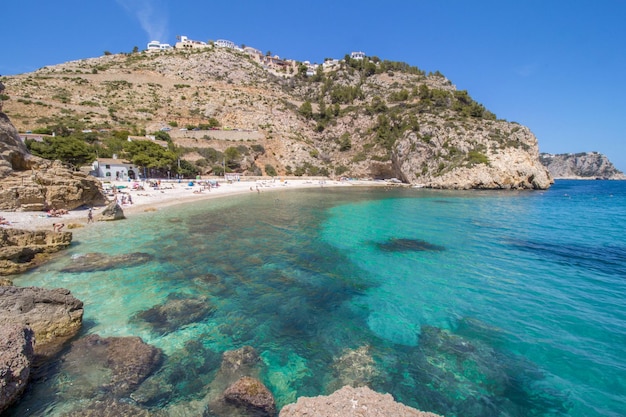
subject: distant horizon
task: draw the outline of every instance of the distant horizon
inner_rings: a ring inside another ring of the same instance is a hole
[[[225,39],[300,62],[322,63],[326,57],[341,59],[352,51],[362,51],[385,60],[404,62],[428,72],[440,71],[460,90],[464,90],[499,118],[519,123],[530,128],[537,138],[541,152],[558,154],[596,151],[605,155],[621,172],[626,170],[626,134],[622,121],[626,108],[626,83],[620,81],[626,71],[626,51],[622,44],[626,31],[622,17],[626,15],[626,2],[611,0],[594,5],[582,0],[574,0],[564,5],[536,0],[508,4],[493,0],[480,0],[471,4],[460,0],[444,0],[437,2],[387,1],[384,6],[370,0],[337,2],[324,0],[299,8],[284,0],[270,0],[262,3],[249,0],[236,0],[225,7],[210,6],[196,0],[119,0],[88,4],[78,0],[62,0],[62,8],[56,3],[29,4],[10,2],[3,6],[3,24],[0,28],[0,37],[4,39],[0,73],[6,76],[28,73],[43,67],[102,56],[104,52],[130,53],[135,45],[142,51],[152,39],[173,45],[177,34],[196,40]]]

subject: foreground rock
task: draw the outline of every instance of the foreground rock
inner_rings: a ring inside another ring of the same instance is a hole
[[[271,392],[257,379],[249,377],[242,377],[227,389],[224,393],[224,400],[228,403],[241,407],[254,413],[259,416],[274,416],[276,411],[276,407],[274,398]]]
[[[39,355],[50,356],[58,352],[65,341],[76,335],[82,325],[83,309],[83,303],[71,295],[70,291],[65,289],[47,289],[32,287],[0,286],[0,325],[5,325],[15,323],[25,326],[30,326],[34,332],[36,340],[35,353]]]
[[[626,176],[613,165],[605,155],[595,152],[585,152],[581,153],[555,154],[540,153],[540,160],[554,178],[565,179],[626,179]]]
[[[102,205],[106,203],[106,198],[97,179],[78,172],[71,171],[63,167],[61,163],[49,161],[30,154],[7,116],[0,112],[0,210],[13,211],[19,210],[26,211],[40,211],[48,208],[65,209],[71,210],[84,205]]]
[[[63,358],[62,371],[74,382],[63,395],[70,398],[82,397],[87,398],[93,398],[100,394],[105,393],[117,398],[129,395],[132,391],[160,365],[162,358],[161,350],[145,343],[140,337],[115,337],[103,338],[95,334],[80,339],[72,343],[71,349]]]
[[[394,401],[393,397],[389,394],[380,394],[366,387],[354,388],[347,385],[329,396],[305,397],[299,398],[296,403],[289,404],[282,408],[279,417],[295,417],[314,416],[318,417],[345,416],[374,417],[440,417],[434,413],[422,412]]]
[[[29,378],[31,369],[31,365],[34,355],[34,345],[35,341],[33,332],[30,328],[17,324],[2,324],[0,327],[0,414],[10,405],[17,400],[25,388]]]
[[[57,232],[40,230],[36,231],[6,228],[0,228],[0,276],[4,275],[19,274],[44,262],[49,254],[62,250],[69,246],[72,240],[72,232]]]

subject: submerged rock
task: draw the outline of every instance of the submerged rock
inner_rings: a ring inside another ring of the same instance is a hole
[[[63,356],[61,370],[72,383],[64,394],[69,397],[80,397],[93,398],[99,393],[108,393],[112,396],[118,398],[128,395],[160,365],[162,358],[161,350],[145,343],[140,337],[117,337],[103,338],[95,334],[80,339],[73,343],[68,353]]]
[[[206,296],[194,296],[177,293],[170,293],[164,303],[138,313],[134,316],[134,320],[139,320],[145,322],[152,327],[154,331],[160,334],[168,333],[176,330],[185,325],[202,320],[215,310],[214,306],[210,303]]]
[[[224,352],[220,369],[221,371],[226,373],[237,374],[241,376],[250,372],[250,369],[256,366],[260,362],[260,357],[256,349],[250,346],[243,346],[242,348]]]
[[[183,398],[193,398],[204,394],[206,385],[210,383],[216,370],[219,366],[219,354],[207,348],[199,340],[191,340],[186,342],[184,348],[176,351],[166,358],[162,367],[154,374],[149,377],[131,394],[131,398],[140,404],[152,406],[161,406],[171,401],[179,401]]]
[[[70,291],[66,289],[46,289],[35,287],[0,286],[0,324],[17,323],[30,326],[34,331],[36,340],[35,353],[41,355],[50,356],[58,352],[65,341],[76,335],[82,325],[83,309],[83,303],[71,295]]]
[[[354,388],[347,385],[329,396],[301,397],[295,403],[284,406],[280,412],[279,417],[296,417],[313,416],[320,417],[343,416],[378,417],[441,417],[429,412],[423,412],[396,402],[390,394],[380,394],[367,387]]]
[[[29,327],[18,324],[2,324],[0,327],[0,414],[10,405],[18,399],[26,387],[31,371],[31,365],[34,355],[34,346],[35,342],[34,333]]]
[[[379,249],[386,252],[405,252],[412,251],[416,252],[421,251],[444,251],[445,247],[427,242],[419,239],[397,238],[392,238],[386,242],[377,244]]]
[[[122,416],[143,417],[166,417],[166,415],[159,411],[153,411],[145,409],[130,403],[114,399],[108,399],[102,400],[98,399],[91,402],[85,406],[80,406],[69,412],[62,414],[62,417],[118,417]]]
[[[366,386],[371,384],[375,377],[379,375],[379,372],[375,365],[374,360],[370,352],[369,346],[362,346],[356,349],[346,349],[342,355],[334,360],[332,366],[334,375],[336,379],[331,384],[331,389],[339,389],[340,387],[348,385],[353,387]]]
[[[126,268],[146,263],[154,259],[153,255],[141,252],[135,252],[131,253],[118,255],[110,255],[102,253],[88,253],[80,255],[76,255],[71,258],[71,265],[65,267],[60,270],[61,272],[74,273],[100,271],[118,268]]]
[[[39,265],[46,259],[46,255],[56,252],[66,248],[71,244],[72,238],[72,232],[57,232],[40,230],[34,231],[9,228],[0,228],[0,275],[9,275],[22,273],[29,269]]]
[[[225,390],[224,395],[224,400],[228,403],[241,407],[256,413],[255,415],[262,416],[274,416],[276,412],[276,406],[274,398],[272,394],[262,382],[257,379],[249,377],[242,377],[232,385]]]

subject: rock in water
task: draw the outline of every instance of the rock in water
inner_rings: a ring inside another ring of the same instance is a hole
[[[125,217],[122,209],[116,201],[111,201],[107,206],[99,215],[97,218],[98,221],[113,221],[118,220],[125,219]]]
[[[121,397],[129,395],[138,385],[160,365],[162,358],[162,350],[145,343],[140,337],[115,337],[103,338],[96,334],[92,334],[73,342],[70,351],[64,355],[62,369],[74,382],[74,387],[65,394],[72,397],[93,398],[98,392],[106,392],[115,397]]]
[[[34,333],[29,327],[18,324],[2,324],[0,327],[0,414],[10,405],[17,400],[26,387],[30,375],[31,365],[34,355],[34,344],[35,342]]]
[[[261,416],[274,416],[276,411],[276,407],[274,398],[271,392],[257,379],[249,377],[242,377],[227,389],[224,393],[224,398],[226,402],[249,410]]]
[[[38,230],[39,231],[0,228],[0,275],[8,275],[22,273],[27,270],[40,264],[44,259],[46,255],[64,249],[71,244],[72,236],[72,232],[58,232]]]
[[[343,416],[376,417],[385,417],[389,416],[400,417],[442,417],[429,412],[423,412],[394,401],[393,397],[389,394],[380,394],[366,387],[354,388],[346,386],[328,396],[308,397],[300,397],[296,403],[285,405],[280,412],[279,417],[296,417],[313,416],[320,417]]]
[[[65,341],[76,335],[82,325],[83,309],[83,303],[71,295],[70,291],[62,288],[56,289],[46,289],[35,287],[0,286],[0,325],[5,325],[13,323],[30,326],[34,332],[36,340],[35,353],[39,355],[50,356],[58,352]]]

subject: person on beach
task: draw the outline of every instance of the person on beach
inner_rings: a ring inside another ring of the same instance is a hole
[[[88,212],[87,219],[87,223],[93,223],[94,219],[93,221],[93,213],[91,207]]]
[[[56,232],[61,232],[61,231],[65,225],[66,224],[60,223],[53,223],[53,231]]]

